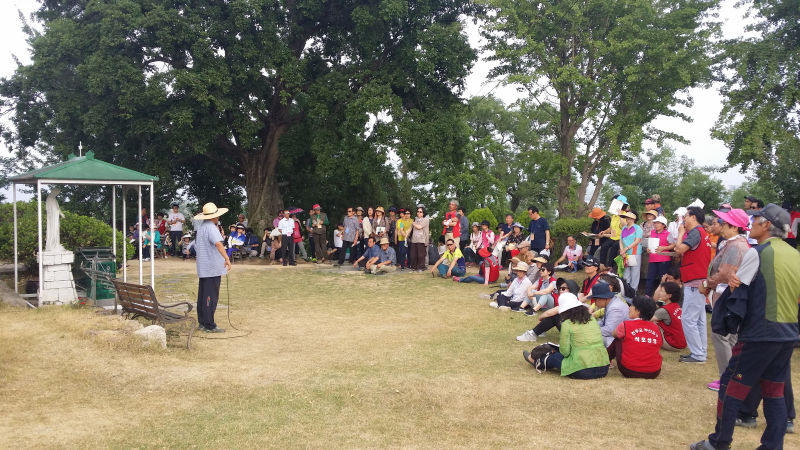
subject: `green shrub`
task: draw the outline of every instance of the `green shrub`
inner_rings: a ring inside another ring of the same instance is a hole
[[[64,217],[61,221],[61,243],[67,249],[73,251],[82,247],[111,247],[111,226],[97,219],[64,211]],[[35,255],[38,247],[37,236],[37,206],[35,201],[17,203],[18,225],[18,257],[20,262],[35,270],[39,266]],[[13,261],[13,205],[9,203],[0,204],[0,258],[9,261]],[[127,243],[122,231],[117,231],[116,235],[118,252],[117,261],[118,268],[122,263],[122,246],[127,245],[127,255],[133,255],[133,246]],[[43,204],[42,206],[43,221],[42,226],[46,231],[46,218]]]
[[[566,245],[566,239],[568,235],[573,235],[581,246],[586,249],[589,244],[589,240],[585,237],[581,235],[581,232],[589,232],[593,219],[587,217],[582,218],[561,218],[551,225],[551,239],[554,243],[553,256],[560,255],[560,253]]]
[[[498,224],[498,221],[495,217],[491,210],[487,208],[480,208],[472,211],[471,213],[467,214],[470,223],[476,222],[480,223],[485,220],[490,223],[490,229],[495,229]]]

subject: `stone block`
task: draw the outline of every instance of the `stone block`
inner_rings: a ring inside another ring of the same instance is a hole
[[[166,339],[166,332],[163,327],[156,325],[152,325],[133,332],[134,335],[142,340],[143,346],[153,346],[163,348],[165,349],[167,344]]]
[[[58,290],[59,303],[60,302],[65,304],[70,303],[75,303],[77,300],[77,296],[74,288],[63,288]]]
[[[72,272],[70,271],[60,271],[54,273],[54,280],[57,281],[72,281],[73,279]]]
[[[72,286],[72,282],[68,281],[52,281],[54,282],[47,283],[45,287],[47,290],[54,289],[71,288]]]
[[[45,266],[51,266],[55,264],[56,264],[54,255],[44,254],[42,256],[42,264]]]
[[[46,269],[44,270],[44,274],[43,281],[45,282],[56,281],[55,272]]]

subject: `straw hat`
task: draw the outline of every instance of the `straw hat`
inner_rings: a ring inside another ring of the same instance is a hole
[[[388,244],[390,243],[388,238],[386,237],[382,237],[379,243],[379,245]]]
[[[205,220],[210,219],[221,216],[227,212],[229,208],[218,208],[214,203],[210,202],[203,205],[202,213],[195,215],[194,218],[196,220]]]
[[[627,211],[619,213],[619,216],[622,217],[630,218],[635,220],[638,217],[634,213]]]
[[[375,211],[376,212],[380,212],[384,214],[385,214],[385,211],[383,207],[382,206],[378,206]]]
[[[545,264],[548,262],[547,258],[541,257],[543,256],[537,256],[533,258],[533,261],[538,262]]]
[[[518,271],[526,272],[530,269],[529,268],[528,264],[524,262],[518,262],[511,270]]]

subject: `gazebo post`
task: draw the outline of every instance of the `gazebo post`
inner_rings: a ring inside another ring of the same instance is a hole
[[[41,198],[41,181],[37,180],[36,186],[37,190],[37,215],[38,237],[38,276],[39,286],[37,298],[37,306],[41,307],[41,297],[43,286],[43,257],[42,253],[43,249],[42,230],[42,221]]]
[[[14,288],[16,293],[19,293],[18,280],[18,233],[17,210],[17,198],[16,200],[17,187],[16,183],[12,183],[13,190],[12,194],[13,208],[13,237],[14,243],[13,247],[14,255]]]
[[[151,269],[151,286],[155,289],[154,276],[156,253],[155,255],[154,237],[155,231],[151,230],[152,234],[150,240],[150,251],[151,257],[150,261]],[[154,195],[153,184],[152,181],[149,185],[150,201],[150,219],[151,227],[155,225],[154,216]],[[163,247],[163,241],[162,244]]]
[[[123,233],[126,237],[123,244],[123,260],[122,264],[123,268],[123,282],[127,282],[127,240],[126,209],[126,197],[127,189],[124,185],[121,190],[122,198],[122,217]]]
[[[113,253],[116,258],[117,253],[116,234],[116,185],[112,185],[112,191],[111,195],[112,199],[111,203],[112,207],[112,220],[111,224],[112,230],[112,243]]]
[[[138,207],[137,214],[139,227],[138,240],[138,249],[139,285],[143,285],[143,253],[142,249],[143,237],[143,227],[141,210],[142,208],[142,202],[141,185],[138,185]]]

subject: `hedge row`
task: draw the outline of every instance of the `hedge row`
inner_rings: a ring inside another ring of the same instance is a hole
[[[73,251],[82,247],[111,247],[112,230],[110,225],[97,219],[64,211],[64,218],[60,221],[61,231],[61,243],[67,249]],[[39,266],[35,255],[38,247],[37,236],[37,206],[35,201],[17,203],[18,225],[18,253],[19,261],[34,270]],[[0,204],[0,259],[13,262],[13,205],[9,203]],[[118,253],[117,262],[118,267],[122,264],[122,246],[127,245],[127,255],[133,255],[133,246],[127,243],[123,233],[117,230],[116,236]],[[46,230],[46,219],[43,206],[43,230]]]

